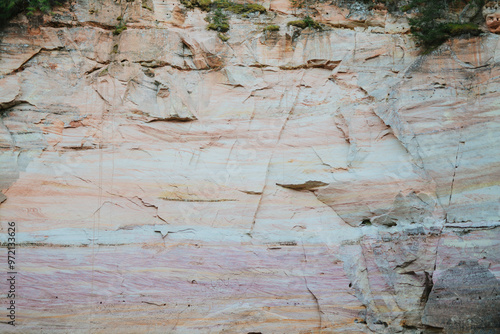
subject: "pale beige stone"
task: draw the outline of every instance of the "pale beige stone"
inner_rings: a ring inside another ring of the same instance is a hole
[[[326,3],[311,6],[312,15],[328,27],[323,32],[287,27],[287,22],[304,16],[304,10],[292,10],[288,1],[268,1],[269,14],[244,17],[231,14],[228,41],[222,42],[215,31],[208,31],[201,10],[187,11],[178,1],[106,2],[81,1],[58,8],[55,15],[45,15],[39,26],[28,28],[29,20],[21,15],[3,32],[0,65],[0,242],[7,242],[7,222],[16,222],[19,232],[19,321],[15,329],[24,333],[55,332],[192,333],[220,332],[237,333],[383,333],[410,332],[434,325],[448,332],[492,330],[500,324],[491,313],[498,308],[498,296],[483,294],[497,288],[500,275],[498,236],[500,215],[499,94],[500,38],[495,34],[452,40],[424,56],[410,37],[406,18],[390,16],[384,8],[355,12]],[[120,35],[113,34],[119,15],[128,27]],[[268,24],[279,24],[281,30],[271,33],[262,31]]]

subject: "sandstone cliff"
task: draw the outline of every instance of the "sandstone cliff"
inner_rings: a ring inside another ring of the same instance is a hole
[[[473,38],[454,39],[429,54],[422,54],[408,33],[407,21],[381,10],[357,11],[325,3],[316,5],[314,17],[328,28],[322,31],[289,27],[285,24],[304,12],[291,9],[288,0],[266,1],[267,14],[231,15],[227,42],[206,29],[205,14],[198,9],[188,10],[176,0],[110,1],[79,0],[55,9],[53,15],[18,16],[0,34],[0,241],[7,242],[7,222],[17,223],[17,327],[1,323],[1,332],[96,333],[498,333],[500,326],[500,221],[500,36],[489,33]],[[119,21],[126,22],[127,30],[112,34]],[[269,24],[280,25],[280,31],[262,31]],[[1,250],[0,258],[7,263],[7,250]]]

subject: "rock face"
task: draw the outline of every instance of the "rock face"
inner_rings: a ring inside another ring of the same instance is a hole
[[[421,55],[407,32],[406,21],[381,11],[355,12],[324,4],[313,7],[315,18],[331,27],[321,32],[285,26],[299,11],[283,0],[267,2],[268,14],[231,17],[227,43],[205,28],[204,12],[186,10],[178,1],[93,2],[81,0],[54,10],[52,16],[18,17],[0,33],[0,241],[8,242],[8,222],[16,223],[16,327],[1,323],[2,332],[115,333],[499,333],[500,323],[500,147],[500,36],[492,34],[452,40],[429,54]],[[113,35],[118,18],[126,22],[127,30]],[[281,26],[279,32],[262,31],[269,23]],[[5,247],[0,256],[7,263]],[[11,300],[2,295],[4,306]]]

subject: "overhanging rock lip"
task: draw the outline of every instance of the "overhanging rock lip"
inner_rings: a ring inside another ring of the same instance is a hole
[[[295,190],[310,190],[321,187],[328,186],[329,184],[321,181],[311,180],[310,180],[303,183],[291,184],[283,184],[277,183],[275,184],[281,187],[290,189]]]
[[[155,117],[146,121],[146,123],[161,122],[163,121],[168,122],[188,122],[197,120],[197,117],[193,116],[189,116],[183,117],[177,115],[173,115],[169,117]]]

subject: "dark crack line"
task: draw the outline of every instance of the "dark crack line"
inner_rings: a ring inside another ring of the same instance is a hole
[[[276,143],[274,147],[268,162],[267,167],[266,174],[264,180],[264,185],[262,189],[262,193],[259,199],[258,205],[257,206],[249,233],[253,232],[258,213],[264,196],[268,178],[271,165],[271,162],[273,159],[276,147],[278,146],[287,123],[292,115],[299,98],[300,94],[302,90],[301,88],[302,84],[305,74],[305,72],[303,72],[301,77],[296,96],[294,102],[289,111],[287,117],[283,123],[277,138]]]
[[[465,144],[465,141],[459,141],[459,143],[457,147],[456,158],[454,166],[454,170],[453,174],[452,179],[450,190],[449,200],[448,207],[452,204],[451,203],[453,193],[454,185],[456,174],[457,169],[459,164],[459,160],[460,148],[461,144]]]
[[[112,104],[107,100],[103,97],[96,87],[92,87],[92,88],[102,100],[106,106],[110,107]]]
[[[20,92],[13,100],[8,102],[0,103],[0,115],[6,114],[8,110],[19,105],[23,104],[27,104],[33,107],[37,108],[38,107],[34,104],[26,100],[18,100],[18,98],[21,94]]]
[[[123,208],[122,206],[118,204],[111,201],[104,201],[99,207],[99,208],[95,210],[91,216],[93,217],[94,216],[98,213],[99,213],[102,208],[105,204],[109,204],[117,206],[121,208]]]
[[[155,230],[154,232],[160,234],[163,240],[170,234],[176,233],[180,233],[184,232],[189,233],[194,233],[195,231],[194,229],[188,228],[186,229],[185,229],[177,231],[167,231],[164,235],[163,232],[159,230]]]
[[[160,307],[168,305],[165,303],[163,304],[159,304],[151,302],[142,301],[141,303],[148,304],[148,305],[152,305]]]
[[[424,290],[420,299],[420,307],[423,309],[421,310],[425,309],[425,306],[428,300],[429,296],[432,291],[433,287],[433,273],[429,273],[426,271],[424,271],[425,277],[424,286]]]
[[[175,330],[177,328],[178,322],[179,324],[181,314],[185,311],[191,306],[189,305],[186,307],[181,311],[177,314],[177,317],[176,322],[173,327],[172,330]]]
[[[158,206],[155,205],[147,202],[142,199],[141,197],[137,196],[132,197],[132,198],[136,198],[141,202],[142,206],[135,202],[131,199],[129,197],[106,191],[110,195],[119,197],[127,200],[141,209],[145,207],[146,208],[152,208],[156,210],[156,214],[153,217],[157,218],[167,224],[169,224],[166,220],[159,215],[159,210]]]
[[[96,64],[100,64],[98,65],[96,65],[91,69],[85,72],[84,71],[84,75],[91,75],[95,73],[95,72],[100,70],[107,65],[98,66],[102,64],[98,63]]]
[[[20,65],[9,73],[4,75],[5,76],[15,73],[24,69],[24,65],[26,65],[29,61],[33,59],[41,53],[45,51],[51,52],[52,51],[58,51],[66,49],[60,45],[59,47],[51,48],[42,47],[26,60]]]
[[[327,166],[331,168],[332,168],[334,167],[330,165],[324,162],[324,161],[321,157],[317,152],[313,146],[311,146],[312,149],[321,162],[321,164]]]
[[[116,27],[112,25],[108,25],[104,24],[94,21],[89,21],[85,22],[74,22],[70,23],[62,22],[48,22],[44,25],[47,27],[56,28],[67,28],[84,27],[88,27],[99,28],[104,30],[111,31],[115,29]]]
[[[308,285],[307,279],[304,271],[303,279],[304,277],[305,286],[307,290],[311,295],[313,299],[315,302],[319,320],[319,333],[321,333],[322,329],[322,316],[323,310],[322,312],[321,307],[319,301],[317,297],[311,290]],[[305,250],[304,243],[303,245],[303,240],[301,240],[301,244],[302,246],[305,264],[306,266],[307,264],[307,256]]]
[[[438,255],[440,242],[441,242],[443,231],[444,230],[446,225],[448,222],[447,218],[447,214],[446,213],[445,221],[439,232],[439,237],[436,246],[435,255],[435,259],[434,263],[433,272],[429,275],[431,275],[431,278],[436,270]]]
[[[153,60],[149,61],[131,61],[131,63],[139,64],[144,67],[149,68],[157,68],[170,67],[177,70],[185,72],[186,71],[206,71],[216,69],[215,67],[211,67],[203,68],[200,69],[196,68],[184,67],[177,65],[164,61],[158,61]]]

